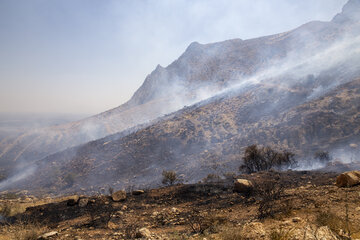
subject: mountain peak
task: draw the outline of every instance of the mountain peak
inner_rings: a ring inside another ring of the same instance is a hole
[[[350,21],[360,21],[360,0],[349,0],[344,6],[342,9],[342,12],[338,14],[334,17],[332,21],[335,22],[341,22],[339,23]]]

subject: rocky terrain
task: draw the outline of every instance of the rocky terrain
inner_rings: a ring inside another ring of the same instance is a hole
[[[219,180],[187,185],[181,184],[157,189],[133,190],[129,189],[127,193],[123,192],[110,194],[104,191],[92,196],[79,195],[57,198],[53,196],[38,198],[25,192],[18,196],[4,195],[0,205],[3,213],[6,208],[9,217],[1,222],[0,239],[70,239],[202,239],[240,240],[245,239],[324,239],[328,240],[343,239],[360,239],[359,197],[360,185],[349,188],[340,188],[334,185],[337,174],[307,171],[297,172],[278,172],[270,171],[237,176],[252,182],[254,191],[250,194],[245,192],[234,192],[232,180]],[[271,194],[265,194],[269,189]],[[28,207],[24,213],[24,206]]]

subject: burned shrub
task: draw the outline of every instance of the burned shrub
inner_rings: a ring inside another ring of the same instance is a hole
[[[215,174],[208,174],[204,179],[203,177],[203,182],[206,183],[215,183],[220,181],[221,179],[219,175]]]
[[[282,208],[281,204],[277,204],[277,202],[276,201],[280,199],[283,195],[285,187],[280,181],[271,180],[267,180],[260,183],[256,185],[256,190],[255,194],[259,196],[262,199],[259,201],[258,214],[258,218],[261,219],[274,216],[274,214],[279,212]]]
[[[205,231],[212,232],[216,232],[216,227],[225,223],[226,219],[226,218],[220,216],[199,211],[199,210],[193,208],[185,215],[185,220],[187,224],[190,228],[192,232],[197,233],[203,234]]]
[[[270,170],[272,168],[280,168],[294,166],[296,163],[295,156],[296,155],[288,151],[279,152],[269,147],[264,147],[260,148],[256,145],[251,145],[246,148],[244,153],[243,160],[243,165],[241,165],[239,170],[243,172],[250,173],[254,173],[254,172]]]
[[[330,156],[329,152],[325,151],[317,151],[316,153],[315,151],[314,158],[317,160],[323,163],[329,162],[331,160],[331,156]]]
[[[171,186],[172,185],[177,181],[177,176],[175,171],[165,171],[165,169],[162,173],[163,178],[162,179],[162,183],[165,185]]]

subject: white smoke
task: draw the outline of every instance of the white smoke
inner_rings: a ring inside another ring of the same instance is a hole
[[[14,175],[13,176],[8,178],[5,180],[0,182],[0,190],[3,190],[7,188],[13,184],[19,181],[29,177],[35,173],[36,168],[34,165],[26,168],[25,170],[19,171]]]

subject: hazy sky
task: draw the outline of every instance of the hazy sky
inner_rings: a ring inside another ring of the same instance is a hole
[[[340,11],[346,0],[190,0],[0,0],[0,112],[80,113],[84,114],[101,112],[117,106],[128,100],[150,72],[159,64],[166,66],[179,57],[190,43],[194,41],[206,43],[235,38],[245,39],[287,31],[311,20],[321,20],[328,21]]]

